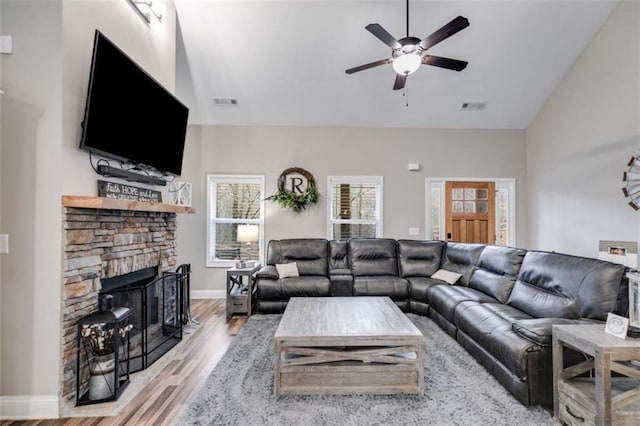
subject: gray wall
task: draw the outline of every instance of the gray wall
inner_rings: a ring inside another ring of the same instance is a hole
[[[284,169],[295,166],[305,168],[314,175],[321,197],[317,205],[300,214],[285,210],[271,202],[266,202],[265,219],[265,240],[304,237],[327,237],[327,175],[380,175],[384,177],[384,236],[394,238],[425,238],[425,177],[468,177],[515,178],[519,192],[517,214],[519,245],[524,245],[525,207],[525,154],[524,131],[409,129],[263,127],[262,127],[189,126],[182,177],[193,184],[193,204],[197,211],[195,215],[180,215],[178,236],[179,262],[190,262],[194,271],[192,289],[202,290],[224,290],[224,268],[205,268],[206,224],[206,173],[265,174],[267,197],[275,192],[277,178]],[[422,165],[421,172],[408,172],[407,164],[415,161]],[[408,227],[420,227],[421,234],[416,237],[408,236]]]
[[[629,206],[622,193],[622,174],[630,157],[638,155],[640,146],[640,5],[636,2],[623,2],[616,9],[554,93],[527,131],[528,239],[530,247],[597,257],[599,240],[639,241],[640,237],[640,215]]]

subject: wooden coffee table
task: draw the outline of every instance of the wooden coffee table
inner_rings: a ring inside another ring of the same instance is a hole
[[[275,335],[274,394],[353,394],[358,393],[381,394],[422,394],[424,390],[423,366],[424,336],[388,297],[306,297],[290,299]]]

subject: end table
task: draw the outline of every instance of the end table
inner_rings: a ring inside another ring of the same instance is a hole
[[[553,344],[554,414],[557,419],[569,425],[582,424],[608,425],[613,424],[637,424],[640,419],[640,357],[640,339],[621,339],[604,332],[604,324],[587,324],[583,325],[553,325]],[[575,365],[565,368],[563,361],[563,351],[565,346],[584,354],[586,360]],[[583,377],[586,372],[594,371],[592,377]],[[612,377],[612,372],[618,373],[617,377]]]
[[[228,321],[234,313],[246,314],[250,317],[252,313],[253,297],[256,290],[254,274],[261,268],[261,264],[257,263],[253,267],[241,268],[233,267],[227,270],[226,291],[226,317]]]

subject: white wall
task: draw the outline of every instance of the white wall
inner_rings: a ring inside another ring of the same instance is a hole
[[[620,4],[578,60],[527,130],[526,139],[528,202],[528,243],[533,248],[553,250],[597,258],[598,240],[613,240],[636,241],[640,240],[640,215],[629,207],[622,193],[622,174],[630,157],[638,155],[640,144],[640,4],[629,1]]]
[[[266,196],[275,193],[277,177],[285,168],[296,166],[305,168],[314,175],[321,197],[319,204],[300,214],[285,210],[270,201],[266,203],[265,228],[265,240],[286,238],[327,237],[326,187],[328,175],[382,175],[384,179],[384,236],[392,238],[424,238],[425,210],[425,177],[481,177],[516,178],[519,193],[518,202],[518,245],[524,245],[525,204],[525,154],[524,131],[510,130],[466,130],[266,127],[189,126],[182,178],[193,183],[193,204],[197,211],[196,215],[180,215],[178,236],[179,262],[191,262],[193,273],[192,288],[196,290],[223,290],[225,283],[225,270],[220,268],[205,268],[206,224],[206,191],[205,174],[210,173],[263,174],[266,179]],[[408,172],[407,164],[415,161],[422,165],[421,172]],[[414,237],[408,235],[408,227],[419,227],[422,235]]]
[[[14,55],[1,57],[2,87],[8,92],[1,97],[2,113],[0,164],[0,233],[10,233],[10,254],[0,256],[0,313],[1,317],[0,336],[0,417],[54,417],[58,415],[58,397],[60,369],[61,273],[62,244],[60,195],[97,195],[96,175],[90,167],[87,153],[79,150],[80,127],[87,90],[94,30],[100,29],[161,83],[171,90],[175,87],[175,8],[172,1],[155,1],[164,11],[163,22],[144,23],[127,1],[97,0],[34,0],[26,1],[0,0],[2,7],[2,33],[14,35]]]

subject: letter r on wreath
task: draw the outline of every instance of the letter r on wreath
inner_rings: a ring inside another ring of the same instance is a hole
[[[304,190],[299,187],[303,184],[303,179],[299,177],[291,177],[291,191],[295,193],[300,193],[300,194],[304,193]]]

